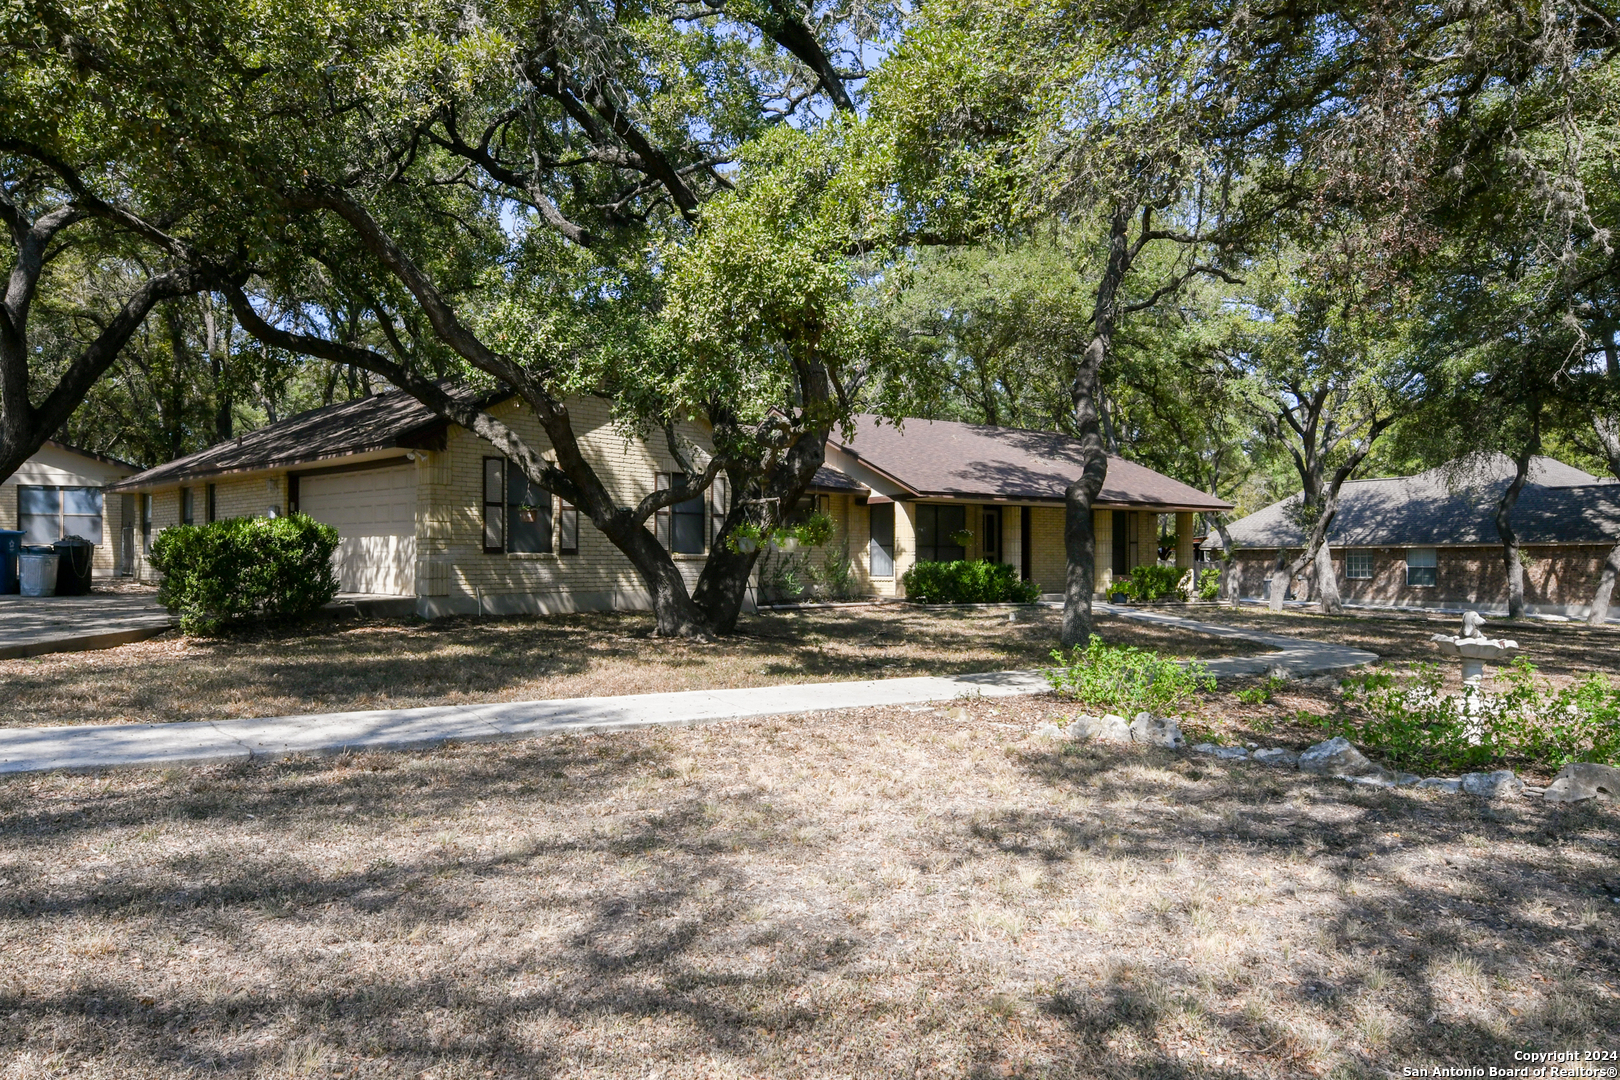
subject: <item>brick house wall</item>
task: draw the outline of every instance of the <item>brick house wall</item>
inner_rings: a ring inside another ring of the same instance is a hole
[[[1407,585],[1406,548],[1357,548],[1372,555],[1372,578],[1351,580],[1345,576],[1345,550],[1335,548],[1331,554],[1341,594],[1346,603],[1399,607],[1507,606],[1507,582],[1501,551],[1498,546],[1437,547],[1435,586]],[[1526,605],[1552,613],[1577,614],[1589,605],[1610,548],[1597,545],[1528,545],[1522,549],[1525,566],[1524,580]],[[1234,558],[1244,598],[1265,599],[1276,549],[1243,549]],[[1295,599],[1313,599],[1310,569],[1293,583]]]

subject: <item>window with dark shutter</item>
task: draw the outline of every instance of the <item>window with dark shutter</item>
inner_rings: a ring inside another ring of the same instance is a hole
[[[180,491],[180,519],[182,525],[195,525],[195,493],[193,488],[183,487]]]
[[[483,462],[483,549],[485,553],[503,553],[505,549],[504,522],[504,467],[505,459],[500,457],[484,457]]]
[[[211,523],[217,520],[217,490],[215,484],[210,483],[206,487],[206,507],[207,521]]]
[[[559,553],[564,555],[579,554],[579,516],[577,508],[566,502],[560,502],[558,529],[559,539]]]

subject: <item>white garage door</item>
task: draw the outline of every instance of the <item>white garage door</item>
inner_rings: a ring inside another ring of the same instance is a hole
[[[401,595],[414,595],[416,482],[414,466],[299,478],[299,510],[337,529],[341,543],[334,557],[343,592]]]

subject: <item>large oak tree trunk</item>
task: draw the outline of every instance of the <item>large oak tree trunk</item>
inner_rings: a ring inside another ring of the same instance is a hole
[[[1591,602],[1588,619],[1589,625],[1600,626],[1606,623],[1617,579],[1620,579],[1620,537],[1607,557]],[[1599,416],[1593,418],[1593,425],[1600,445],[1609,462],[1611,473],[1620,480],[1620,418]],[[1613,340],[1606,344],[1609,377],[1620,381],[1620,358],[1617,358]]]
[[[1064,534],[1066,557],[1065,602],[1060,642],[1066,647],[1083,647],[1089,642],[1092,629],[1092,595],[1095,573],[1095,543],[1092,504],[1101,490],[1107,472],[1107,456],[1098,408],[1102,367],[1111,352],[1117,309],[1117,295],[1132,262],[1129,229],[1133,214],[1130,207],[1116,206],[1110,220],[1109,255],[1098,287],[1093,311],[1092,336],[1078,361],[1071,385],[1071,406],[1081,453],[1081,473],[1065,489],[1065,523]]]
[[[1317,595],[1321,612],[1328,614],[1342,614],[1343,604],[1331,555],[1330,545],[1325,542],[1319,547],[1315,561]]]
[[[1516,471],[1514,478],[1499,499],[1495,519],[1496,527],[1503,546],[1503,555],[1508,594],[1508,613],[1510,618],[1517,619],[1522,618],[1525,610],[1524,589],[1524,570],[1520,556],[1520,546],[1511,522],[1512,511],[1527,479],[1532,450],[1528,448],[1515,459]]]

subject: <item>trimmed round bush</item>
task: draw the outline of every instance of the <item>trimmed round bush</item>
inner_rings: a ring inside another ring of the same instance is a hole
[[[298,514],[277,518],[232,518],[201,525],[182,525],[164,529],[153,541],[152,562],[165,576],[158,599],[180,617],[180,626],[185,633],[212,633],[233,624],[290,620],[305,617],[333,599],[340,588],[331,560],[339,540],[336,530],[305,515]]]
[[[1033,583],[1020,580],[1016,569],[1008,564],[976,560],[959,560],[948,562],[918,562],[901,577],[908,599],[928,603],[1029,603],[1039,598],[1039,588]]]

